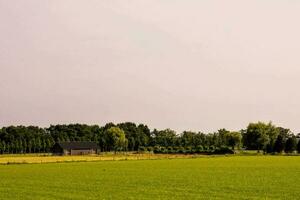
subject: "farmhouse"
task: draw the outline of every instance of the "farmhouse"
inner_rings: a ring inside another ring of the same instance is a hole
[[[53,147],[53,153],[59,155],[83,155],[92,154],[96,154],[99,148],[96,142],[58,142]]]

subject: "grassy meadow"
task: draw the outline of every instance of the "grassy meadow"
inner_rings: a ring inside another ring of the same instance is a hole
[[[111,161],[132,160],[143,160],[164,159],[187,158],[193,158],[202,157],[205,155],[189,154],[191,155],[179,154],[157,154],[147,153],[143,154],[131,153],[116,153],[118,154],[110,153],[105,153],[97,155],[91,155],[59,156],[54,156],[50,154],[8,154],[0,155],[0,165],[13,164],[32,164],[51,163],[74,162],[80,162],[103,161]]]
[[[47,200],[54,199],[67,199],[71,200],[88,199],[206,199],[299,199],[300,195],[300,156],[220,156],[216,157],[182,158],[167,159],[145,160],[102,161],[96,162],[77,162],[34,164],[28,164],[0,165],[0,199],[26,199],[30,200],[35,199]]]

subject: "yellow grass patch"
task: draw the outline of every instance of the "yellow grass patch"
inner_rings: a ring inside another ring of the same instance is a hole
[[[171,154],[135,154],[131,153],[117,154],[108,153],[108,154],[93,155],[71,156],[54,156],[50,154],[32,154],[26,155],[28,154],[21,155],[23,154],[15,155],[4,155],[0,156],[0,164],[18,164],[41,163],[45,163],[66,162],[74,162],[97,161],[101,161],[124,160],[134,160],[157,159],[163,159],[184,158],[188,158],[201,157],[201,155],[193,155]]]

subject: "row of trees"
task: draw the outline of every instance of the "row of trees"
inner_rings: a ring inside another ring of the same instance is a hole
[[[284,151],[287,153],[291,153],[297,150],[300,153],[300,134],[296,135],[294,134],[288,129],[280,127],[277,127],[271,123],[257,122],[259,123],[250,123],[246,130],[241,130],[243,141],[243,146],[247,148],[247,149],[251,149],[260,151],[261,150],[268,153],[273,153],[275,152],[280,153]]]
[[[47,128],[42,128],[34,126],[14,126],[4,127],[0,129],[0,153],[44,153],[51,152],[51,149],[55,142],[70,141],[94,141],[98,143],[101,151],[127,151],[150,150],[156,152],[186,152],[190,153],[209,152],[222,152],[221,150],[230,148],[231,150],[242,148],[253,150],[263,151],[269,153],[277,152],[280,153],[284,151],[290,153],[296,151],[300,152],[300,135],[295,135],[288,129],[277,127],[271,123],[265,123],[261,122],[255,123],[250,123],[246,129],[239,131],[229,131],[225,129],[221,129],[216,132],[206,134],[202,132],[184,131],[179,135],[172,129],[159,130],[155,129],[151,131],[146,124],[137,124],[130,122],[117,124],[109,123],[104,126],[79,124],[59,125],[52,125]]]
[[[31,153],[46,152],[50,152],[52,147],[54,143],[53,137],[45,131],[45,129],[33,126],[23,127],[25,126],[11,126],[9,127],[3,127],[0,131],[0,153]]]

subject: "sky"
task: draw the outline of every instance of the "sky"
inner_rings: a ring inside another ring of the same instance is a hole
[[[295,0],[110,0],[44,0],[0,0],[0,126],[17,125],[35,125],[46,127],[51,124],[80,123],[103,125],[108,122],[121,122],[130,121],[147,124],[151,128],[170,128],[178,131],[187,130],[210,132],[223,128],[231,130],[239,130],[246,127],[249,122],[270,121],[277,125],[289,128],[295,132],[300,132],[300,25],[300,2]]]

